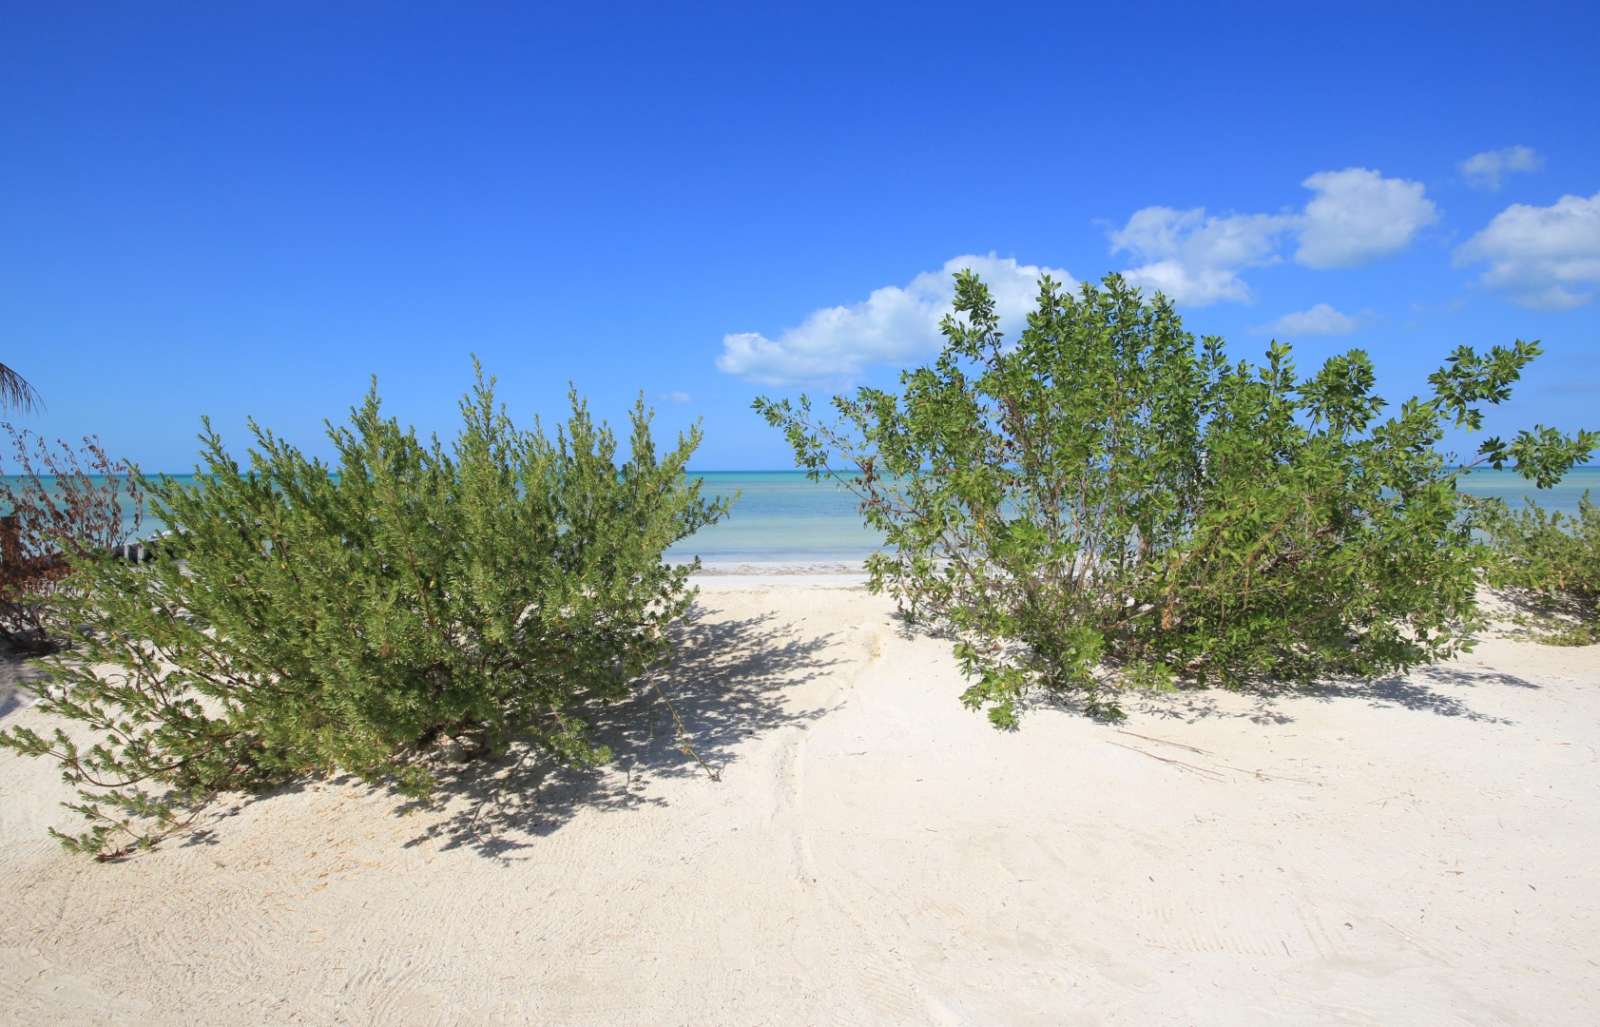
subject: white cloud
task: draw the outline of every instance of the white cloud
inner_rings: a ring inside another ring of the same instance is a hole
[[[1418,231],[1438,220],[1436,207],[1425,195],[1423,183],[1383,177],[1378,171],[1351,167],[1345,170],[1313,174],[1301,183],[1318,194],[1306,205],[1295,259],[1303,265],[1318,269],[1353,266],[1396,252],[1408,246]]]
[[[1518,145],[1475,154],[1458,165],[1459,170],[1468,184],[1476,188],[1495,190],[1499,189],[1504,179],[1513,173],[1539,171],[1544,165],[1543,157],[1530,147]]]
[[[1315,173],[1301,183],[1316,194],[1299,213],[1208,215],[1203,207],[1181,211],[1156,205],[1136,211],[1124,226],[1109,233],[1112,253],[1128,253],[1143,262],[1123,273],[1135,285],[1164,292],[1177,303],[1199,306],[1222,301],[1248,302],[1252,294],[1240,271],[1281,262],[1286,241],[1297,239],[1296,262],[1318,269],[1358,265],[1405,248],[1420,230],[1438,219],[1437,211],[1421,183],[1382,176],[1380,172],[1360,167]]]
[[[887,286],[874,290],[865,301],[852,305],[822,308],[807,316],[801,323],[772,339],[755,332],[725,334],[718,369],[770,386],[857,379],[869,364],[905,361],[938,349],[940,320],[951,310],[954,291],[953,274],[968,267],[979,274],[990,290],[1007,336],[1015,336],[1035,302],[1038,279],[1046,274],[1069,288],[1077,284],[1070,274],[1060,269],[1023,264],[991,253],[985,256],[967,255],[951,258],[938,270],[919,274],[905,286]]]
[[[1144,208],[1134,213],[1124,227],[1111,233],[1112,253],[1126,252],[1146,262],[1123,273],[1132,284],[1163,292],[1175,302],[1199,306],[1223,300],[1244,301],[1250,298],[1249,286],[1236,274],[1240,269],[1277,262],[1278,239],[1295,225],[1293,217],[1259,214],[1207,216],[1203,207],[1182,211],[1160,206]]]
[[[689,393],[679,390],[674,390],[664,394],[664,399],[675,404],[686,404],[691,402],[692,398]]]
[[[1319,303],[1307,310],[1289,313],[1266,325],[1261,326],[1258,331],[1279,337],[1290,338],[1314,335],[1348,335],[1360,327],[1360,319],[1340,312],[1328,304]]]
[[[1541,207],[1515,203],[1501,212],[1482,230],[1455,251],[1456,264],[1487,262],[1489,266],[1479,278],[1485,285],[1506,291],[1515,303],[1538,309],[1567,309],[1590,303],[1600,291],[1600,192],[1589,198],[1567,194],[1551,206]]]

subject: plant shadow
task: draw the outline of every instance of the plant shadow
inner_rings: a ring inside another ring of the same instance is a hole
[[[46,678],[44,669],[33,657],[39,654],[31,650],[19,648],[0,642],[0,719],[28,705],[30,693],[34,691],[34,683]]]
[[[1408,675],[1396,675],[1370,680],[1333,681],[1298,687],[1264,685],[1232,694],[1209,689],[1183,690],[1171,694],[1142,696],[1135,706],[1141,713],[1188,722],[1215,717],[1244,718],[1256,723],[1279,725],[1291,723],[1296,719],[1282,707],[1285,699],[1308,698],[1319,702],[1362,701],[1373,707],[1394,707],[1481,723],[1510,724],[1511,720],[1473,710],[1459,690],[1487,686],[1537,689],[1542,686],[1511,674],[1487,669],[1440,664],[1419,668]],[[1236,701],[1219,701],[1219,696],[1248,698],[1248,705],[1239,708]]]
[[[1600,643],[1600,610],[1593,599],[1545,594],[1532,590],[1512,588],[1485,589],[1481,593],[1496,634],[1501,637],[1547,645],[1580,647]]]
[[[1076,692],[1045,692],[1033,694],[1021,704],[1023,714],[1034,709],[1048,709],[1086,717],[1109,724],[1119,724],[1127,713],[1137,712],[1158,718],[1191,722],[1207,718],[1242,718],[1261,725],[1286,725],[1296,719],[1285,707],[1285,699],[1308,698],[1323,702],[1346,700],[1364,701],[1374,707],[1393,707],[1483,723],[1510,724],[1514,721],[1474,710],[1457,690],[1488,685],[1532,689],[1542,686],[1508,673],[1451,664],[1433,664],[1402,674],[1368,680],[1325,681],[1309,685],[1288,685],[1260,679],[1233,690],[1182,684],[1168,692],[1123,692],[1104,696],[1116,704],[1109,709]],[[900,637],[928,636],[947,639],[953,636],[937,624],[919,623],[902,608],[894,614]]]
[[[497,760],[438,761],[434,768],[439,784],[434,798],[408,801],[401,812],[446,812],[406,845],[410,847],[438,840],[444,848],[472,847],[484,856],[504,860],[555,831],[582,810],[613,812],[668,804],[649,787],[652,780],[700,775],[708,787],[736,757],[739,744],[755,735],[814,720],[827,710],[792,708],[785,695],[792,687],[817,677],[838,661],[823,657],[833,636],[797,636],[770,614],[735,620],[718,620],[698,604],[674,628],[673,656],[662,666],[643,677],[626,701],[593,705],[583,712],[591,740],[612,750],[612,762],[596,767],[562,765],[541,749],[522,745]]]

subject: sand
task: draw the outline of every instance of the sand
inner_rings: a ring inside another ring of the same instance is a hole
[[[48,764],[0,754],[0,1021],[176,1023],[929,1024],[1594,1023],[1600,968],[1600,881],[1592,866],[1600,839],[1600,651],[1491,640],[1463,661],[1374,685],[1271,700],[1207,692],[1139,703],[1119,728],[1059,710],[1036,710],[1017,734],[999,734],[955,701],[962,685],[945,642],[902,634],[885,603],[857,589],[754,585],[737,575],[706,590],[677,666],[662,675],[721,780],[711,781],[676,747],[666,711],[644,700],[607,728],[619,760],[607,773],[550,775],[526,765],[508,780],[463,779],[448,808],[403,812],[402,800],[348,783],[321,784],[228,808],[200,834],[122,863],[101,865],[64,853],[42,832],[73,817],[55,806],[64,789]],[[38,710],[12,709],[6,722],[43,720]]]

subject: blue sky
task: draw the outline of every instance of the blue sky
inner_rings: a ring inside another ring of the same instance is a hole
[[[892,369],[927,352],[949,262],[969,255],[1016,298],[1039,267],[1090,280],[1115,269],[1174,291],[1191,331],[1226,335],[1236,354],[1258,354],[1273,333],[1294,340],[1302,369],[1352,345],[1371,351],[1388,394],[1415,392],[1449,347],[1541,338],[1548,351],[1494,427],[1600,425],[1600,61],[1600,8],[1590,5],[1447,8],[1162,5],[693,7],[584,5],[11,5],[0,52],[0,359],[31,378],[49,406],[21,423],[56,436],[91,432],[149,469],[187,469],[201,413],[241,445],[246,414],[320,453],[322,417],[342,414],[376,372],[390,410],[425,430],[448,430],[477,352],[516,415],[558,414],[569,378],[613,419],[642,388],[668,430],[704,417],[701,469],[784,467],[784,446],[747,409],[753,394],[892,380]]]

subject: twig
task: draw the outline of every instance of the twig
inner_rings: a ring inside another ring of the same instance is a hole
[[[1112,741],[1107,744],[1110,744],[1142,754],[1164,763],[1170,764],[1197,774],[1209,777],[1215,780],[1225,780],[1225,775],[1213,770],[1156,754],[1140,748]]]
[[[720,772],[712,768],[701,756],[689,740],[689,734],[679,714],[670,698],[662,687],[658,679],[652,678],[651,684],[666,706],[674,722],[677,732],[680,750],[693,757],[696,761],[713,781],[721,781]]]
[[[1140,734],[1118,728],[1117,733],[1182,749],[1201,755],[1213,755],[1208,751],[1182,743]]]

